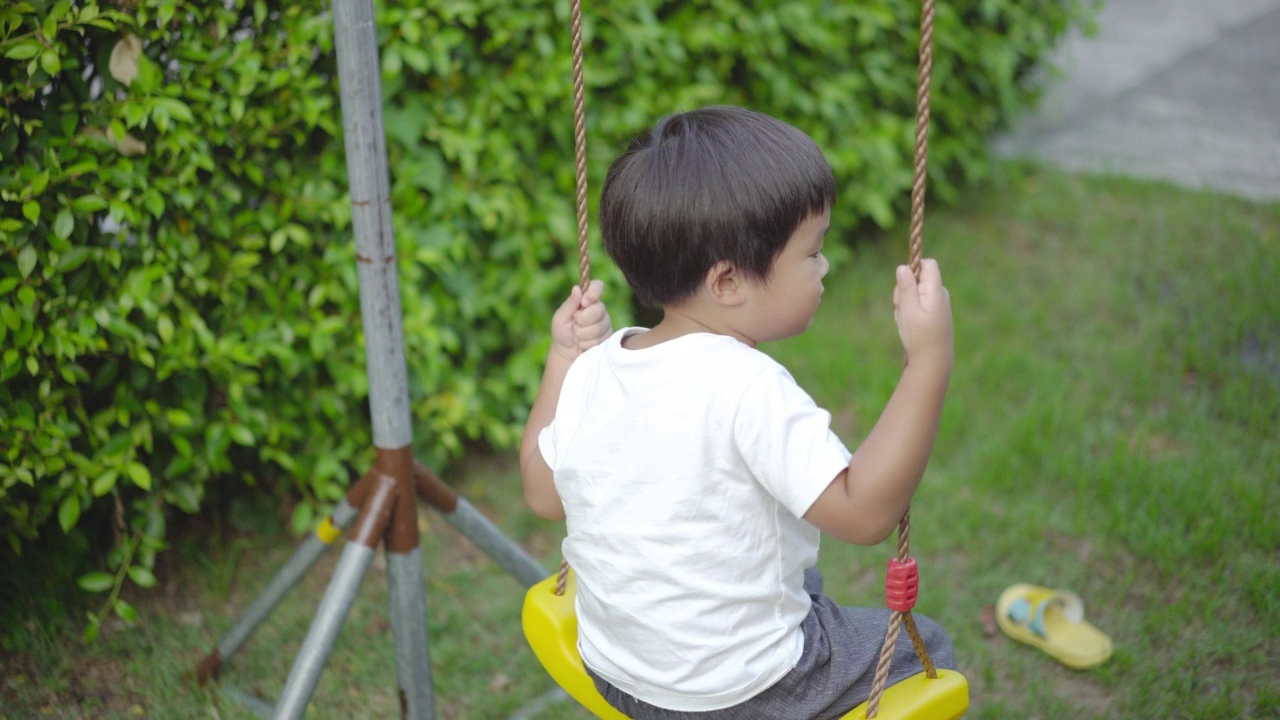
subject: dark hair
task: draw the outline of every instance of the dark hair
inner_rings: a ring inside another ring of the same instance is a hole
[[[666,116],[649,132],[635,139],[626,151],[614,161],[605,180],[600,205],[601,227],[607,252],[623,272],[639,301],[647,307],[674,303],[692,296],[710,269],[719,261],[730,261],[750,279],[765,281],[773,262],[797,227],[806,219],[834,205],[836,194],[833,173],[816,143],[802,131],[762,113],[738,107],[718,106]]]

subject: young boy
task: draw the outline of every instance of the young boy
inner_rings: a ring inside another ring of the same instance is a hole
[[[909,363],[874,429],[852,455],[830,429],[830,418],[758,344],[806,331],[820,302],[828,264],[821,251],[836,193],[833,175],[816,143],[792,126],[744,108],[714,107],[667,117],[613,162],[603,188],[600,214],[605,246],[642,303],[663,308],[658,325],[612,332],[599,281],[573,293],[552,317],[552,352],[523,437],[521,463],[526,499],[540,517],[568,520],[563,554],[577,574],[578,650],[607,702],[636,720],[786,718],[837,718],[867,698],[890,614],[887,609],[841,608],[823,594],[816,564],[819,529],[848,542],[874,545],[889,536],[918,486],[930,453],[953,360],[951,311],[936,261],[925,260],[918,284],[906,266],[896,269],[895,318]],[[938,667],[956,667],[951,641],[936,622],[920,617],[920,629]],[[921,670],[904,632],[892,666],[891,683]]]

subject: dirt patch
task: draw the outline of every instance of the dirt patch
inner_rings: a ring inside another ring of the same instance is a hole
[[[58,668],[42,668],[34,657],[26,653],[0,655],[0,696],[6,709],[0,712],[0,718],[9,719],[8,711],[21,709],[32,716],[75,720],[106,717],[145,717],[145,695],[134,688],[132,678],[114,661],[80,656]],[[12,715],[13,720],[22,716]]]

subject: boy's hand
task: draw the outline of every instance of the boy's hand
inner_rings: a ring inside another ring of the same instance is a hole
[[[552,319],[552,350],[566,360],[573,361],[584,351],[602,342],[612,333],[611,322],[606,306],[601,300],[604,286],[601,280],[592,280],[584,294],[580,286],[575,285],[569,297],[555,312]]]
[[[953,330],[949,293],[943,285],[937,261],[925,258],[922,262],[919,282],[906,265],[897,267],[897,280],[893,295],[895,310],[894,316],[909,363],[935,363],[949,371],[953,360]]]

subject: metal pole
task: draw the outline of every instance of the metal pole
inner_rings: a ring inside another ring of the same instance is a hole
[[[459,531],[488,555],[527,589],[544,579],[548,573],[517,544],[505,536],[497,527],[429,469],[420,463],[415,462],[413,472],[419,496],[438,511]]]
[[[416,521],[412,467],[412,437],[398,276],[397,252],[393,229],[375,18],[372,0],[334,0],[333,8],[340,91],[365,340],[373,439],[382,469],[397,482],[399,506],[385,535],[392,600],[391,609],[402,717],[411,720],[433,720],[434,711],[426,620],[426,606]],[[418,563],[410,569],[409,557]]]
[[[261,720],[271,720],[274,710],[274,706],[258,698],[233,687],[224,687],[219,691],[220,695],[239,703],[248,711]]]
[[[526,589],[545,579],[550,574],[517,544],[508,538],[486,517],[463,498],[459,498],[455,511],[440,513],[452,526],[486,554]]]
[[[362,504],[361,516],[275,708],[278,720],[295,720],[303,715],[379,539],[386,541],[389,558],[388,569],[392,595],[392,621],[397,660],[406,663],[397,669],[402,717],[412,720],[434,719],[424,596],[414,501],[410,418],[395,239],[393,232],[376,31],[372,0],[334,0],[333,17],[340,92],[370,396],[372,435],[378,458],[371,476],[376,484]],[[410,557],[418,563],[416,571],[407,568]]]
[[[349,541],[345,547],[321,602],[308,634],[296,657],[279,699],[274,708],[274,720],[298,720],[302,718],[339,633],[353,603],[375,552],[372,548]]]
[[[430,718],[433,711],[433,686],[430,664],[427,619],[421,605],[424,583],[421,549],[416,547],[407,553],[388,552],[388,566],[389,600],[402,718]],[[401,502],[414,506],[412,499],[401,498]]]
[[[403,341],[397,258],[393,230],[382,109],[379,63],[372,0],[334,0],[333,8],[345,145],[356,246],[361,309],[365,341],[373,441],[377,448],[395,449],[409,446],[412,440]]]
[[[273,712],[275,718],[290,720],[302,718],[380,540],[386,543],[392,621],[402,718],[409,720],[435,720],[421,552],[417,527],[415,497],[420,492],[456,527],[527,588],[542,579],[544,572],[532,558],[430,472],[414,462],[395,241],[393,232],[376,31],[372,0],[333,0],[333,17],[337,60],[369,386],[372,433],[377,456],[374,469],[359,481],[328,523],[307,540],[196,671],[201,681],[216,677],[224,660],[237,651],[285,594],[310,569],[326,547],[358,516],[352,538],[347,544],[276,706],[237,692],[258,716]]]
[[[197,678],[202,683],[218,677],[224,664],[239,650],[287,593],[294,587],[338,537],[341,530],[349,526],[357,515],[357,510],[344,500],[334,510],[326,522],[304,541],[281,570],[255,599],[237,622],[224,635],[217,648],[203,659],[197,669]]]
[[[290,589],[305,575],[318,559],[331,545],[333,539],[321,538],[318,533],[311,533],[277,575],[246,610],[243,616],[224,636],[218,647],[218,653],[222,661],[228,660],[244,643]],[[357,515],[357,511],[344,500],[335,508],[330,521],[334,528],[339,530],[347,528]]]

